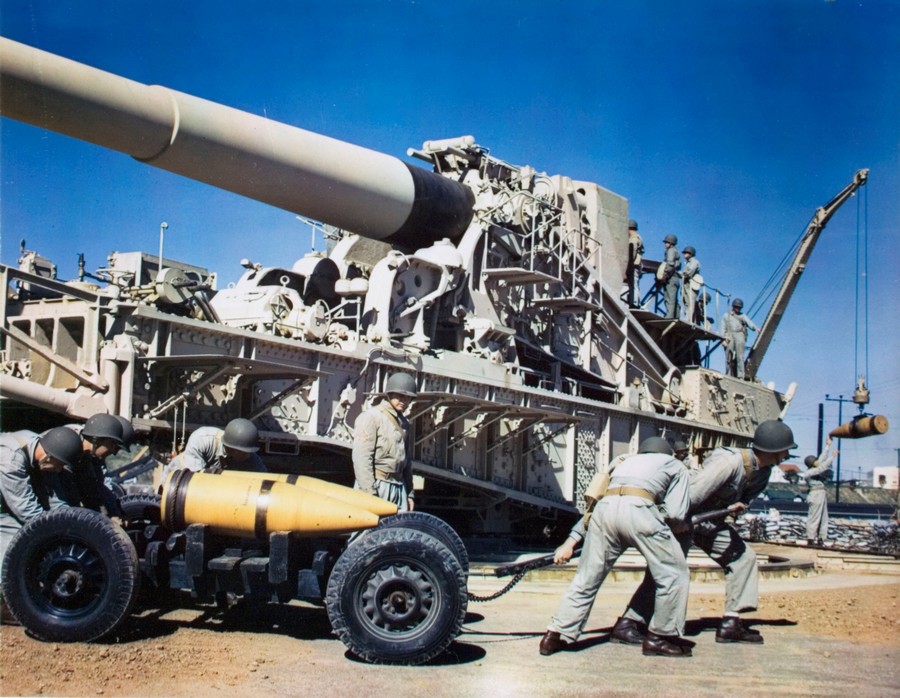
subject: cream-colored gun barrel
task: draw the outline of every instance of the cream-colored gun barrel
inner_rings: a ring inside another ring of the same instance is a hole
[[[443,238],[459,239],[472,218],[474,197],[467,187],[431,172],[405,164],[397,158],[159,86],[146,85],[0,37],[0,115],[129,154],[137,160],[374,239],[409,247],[421,247]]]

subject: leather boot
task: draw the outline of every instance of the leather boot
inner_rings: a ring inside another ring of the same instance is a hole
[[[562,639],[559,632],[547,630],[540,642],[540,654],[544,656],[548,656],[566,648],[568,644],[565,640]]]
[[[658,635],[649,630],[642,644],[642,654],[648,656],[685,657],[692,657],[692,651],[690,647],[682,644],[678,644],[678,638]]]
[[[638,622],[630,619],[620,617],[616,622],[611,633],[611,641],[623,644],[640,645],[644,642],[645,636],[641,631]]]
[[[716,642],[723,643],[745,642],[748,643],[764,643],[762,635],[757,631],[751,629],[744,626],[740,618],[736,617],[724,617],[722,620],[716,633]]]

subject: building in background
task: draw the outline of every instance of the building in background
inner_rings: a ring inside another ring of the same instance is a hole
[[[884,466],[882,467],[875,467],[872,472],[872,486],[878,488],[896,490],[900,489],[900,469],[892,466]]]

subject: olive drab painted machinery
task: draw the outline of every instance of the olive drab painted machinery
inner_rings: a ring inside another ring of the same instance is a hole
[[[260,428],[263,459],[272,470],[353,482],[349,456],[355,419],[394,371],[408,372],[417,382],[418,394],[409,411],[419,507],[440,514],[469,534],[533,532],[575,513],[598,463],[635,450],[642,439],[657,434],[686,439],[694,451],[725,445],[746,445],[757,424],[784,414],[790,397],[759,382],[742,381],[698,365],[698,344],[720,340],[714,330],[629,308],[620,300],[628,249],[628,200],[596,184],[504,162],[470,136],[430,141],[407,154],[430,165],[430,171],[373,151],[157,86],[148,86],[4,39],[0,45],[0,109],[2,115],[128,154],[141,163],[190,177],[309,218],[329,237],[329,250],[270,268],[244,258],[241,278],[232,288],[217,290],[215,275],[204,268],[137,252],[114,252],[100,271],[69,284],[33,269],[2,268],[7,294],[2,325],[4,398],[77,419],[99,411],[128,416],[161,461],[199,426],[223,426],[234,416],[248,417]]]

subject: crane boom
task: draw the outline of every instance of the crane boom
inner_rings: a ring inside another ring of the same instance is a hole
[[[745,374],[748,379],[755,377],[756,372],[764,357],[812,252],[824,227],[840,206],[856,192],[859,187],[866,184],[869,169],[860,169],[854,176],[853,180],[825,205],[817,209],[804,234],[793,260],[782,281],[780,288],[754,343],[749,352],[746,363]]]

